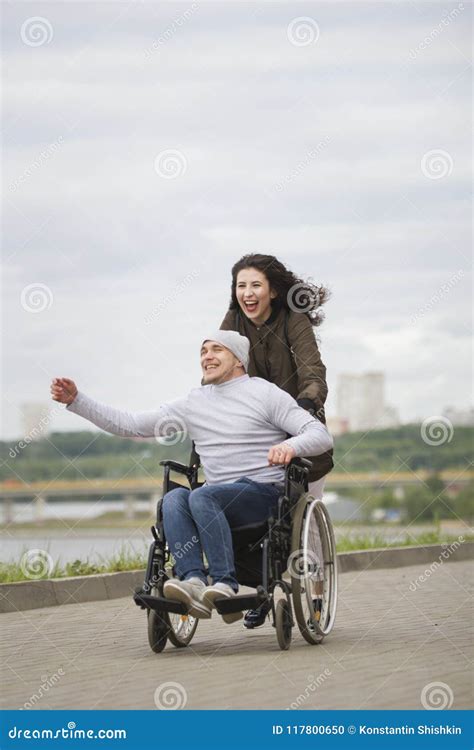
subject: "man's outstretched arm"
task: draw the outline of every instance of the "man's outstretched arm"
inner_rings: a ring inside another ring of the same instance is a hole
[[[119,410],[94,400],[78,390],[74,381],[67,378],[55,378],[51,385],[52,399],[66,404],[68,410],[81,416],[107,432],[123,437],[167,437],[186,429],[183,416],[183,409],[179,407],[184,404],[184,400],[175,401],[169,404],[162,405],[158,410],[143,412],[130,412]]]

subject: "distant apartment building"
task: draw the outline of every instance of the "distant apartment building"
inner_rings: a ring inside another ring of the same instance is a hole
[[[21,403],[22,428],[24,437],[28,437],[32,440],[41,438],[50,433],[49,427],[50,423],[49,415],[50,413],[50,408],[48,404],[36,402]]]
[[[342,374],[338,377],[337,390],[337,417],[341,424],[347,424],[347,431],[356,431],[374,429],[381,429],[396,426],[400,423],[398,414],[395,408],[387,404],[385,400],[385,376],[383,372],[368,372],[360,374]]]
[[[467,409],[460,409],[452,407],[446,407],[443,412],[443,416],[447,418],[453,426],[474,426],[474,406]]]
[[[347,433],[349,430],[349,424],[348,420],[335,416],[328,416],[326,419],[326,423],[329,433],[334,436],[338,436]]]

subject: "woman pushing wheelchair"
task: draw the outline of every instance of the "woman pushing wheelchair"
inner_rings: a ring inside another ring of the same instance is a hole
[[[262,254],[249,254],[242,257],[232,268],[231,300],[229,309],[221,325],[221,329],[237,331],[250,339],[249,375],[263,378],[274,383],[295,398],[298,404],[325,423],[324,404],[327,396],[326,369],[321,359],[314,333],[314,327],[320,324],[323,318],[321,307],[329,297],[328,289],[302,280],[289,270],[274,256]],[[332,449],[321,455],[312,457],[309,475],[309,493],[316,498],[322,498],[325,475],[333,468]],[[247,628],[254,628],[263,624],[269,608],[264,605],[257,611],[249,611],[245,617],[244,623]],[[315,593],[321,593],[321,582],[315,582]]]

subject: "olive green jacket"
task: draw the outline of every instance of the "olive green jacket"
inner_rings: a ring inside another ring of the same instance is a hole
[[[321,359],[314,333],[314,329],[306,314],[281,309],[273,311],[269,319],[259,327],[250,321],[240,310],[229,310],[219,328],[226,330],[234,330],[248,337],[250,341],[250,357],[248,375],[260,377],[274,383],[294,397],[302,408],[314,410],[316,417],[325,424],[324,404],[327,396],[326,369]],[[309,474],[309,481],[315,481],[325,475],[333,468],[332,450],[317,457],[311,457],[312,467]]]

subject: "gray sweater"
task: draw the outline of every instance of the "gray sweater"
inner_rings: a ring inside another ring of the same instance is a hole
[[[332,438],[323,424],[298,405],[292,397],[277,386],[263,379],[245,375],[218,385],[206,385],[194,389],[185,397],[164,404],[156,410],[133,413],[119,410],[97,402],[80,392],[67,409],[83,417],[110,433],[124,437],[169,437],[172,443],[174,434],[185,433],[194,441],[208,484],[233,482],[244,476],[258,482],[281,482],[284,477],[284,466],[268,466],[267,454],[271,447],[284,441],[295,449],[297,456],[313,456],[322,454],[333,446]],[[287,434],[294,436],[285,440]]]

